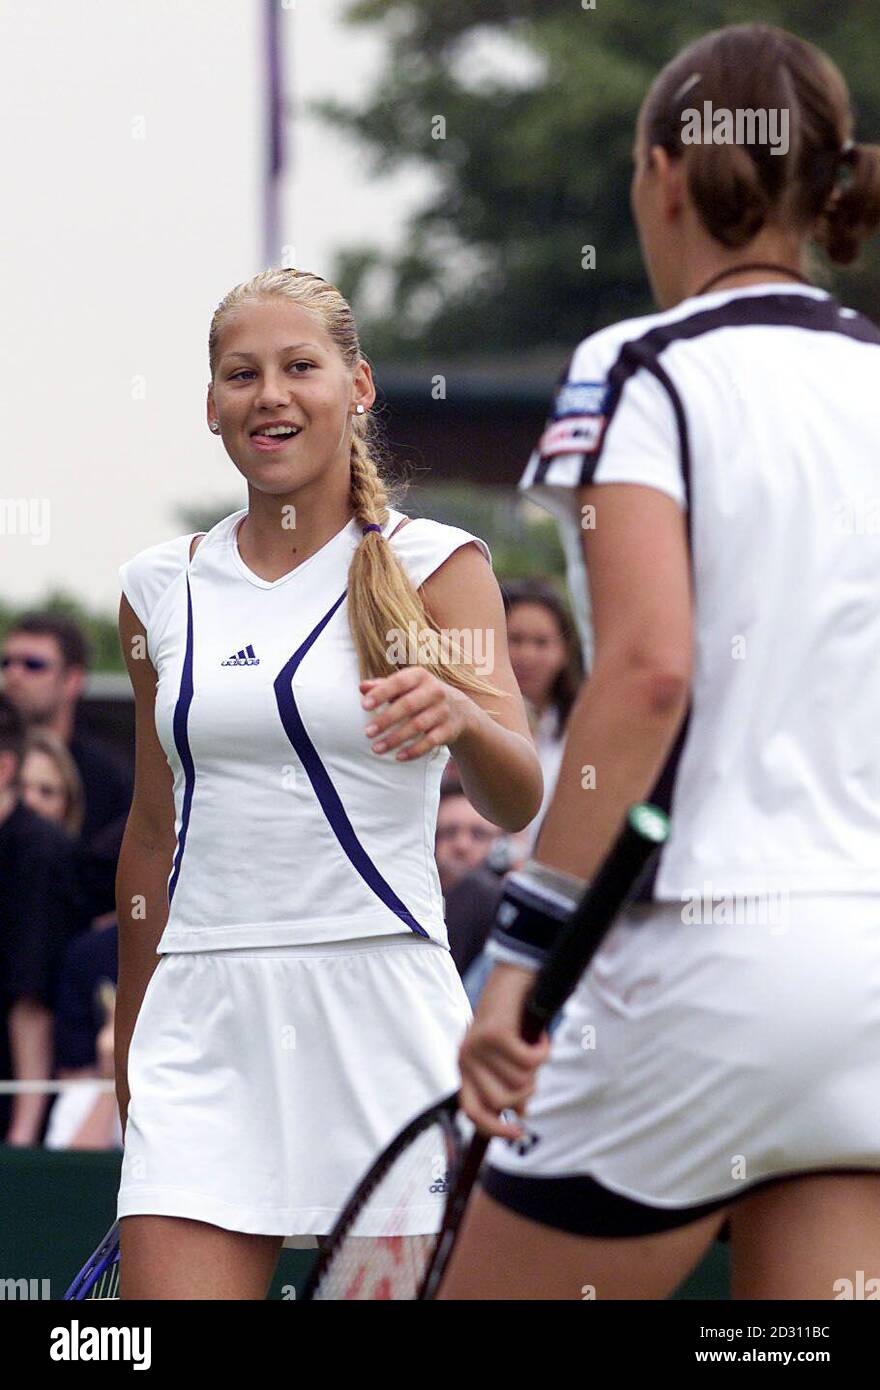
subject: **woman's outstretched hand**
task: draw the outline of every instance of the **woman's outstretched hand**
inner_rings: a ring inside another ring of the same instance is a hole
[[[396,760],[403,761],[417,758],[441,745],[451,748],[471,724],[476,708],[466,694],[446,684],[422,666],[409,666],[400,669],[388,677],[364,680],[359,683],[364,708],[369,710],[370,718],[365,733],[372,741],[373,751],[380,755],[398,749]]]

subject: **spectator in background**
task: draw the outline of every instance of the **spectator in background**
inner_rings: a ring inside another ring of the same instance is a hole
[[[442,779],[435,837],[435,852],[441,887],[445,900],[450,891],[461,878],[484,861],[491,848],[501,835],[499,828],[484,818],[470,803],[457,776],[446,776]]]
[[[501,894],[503,873],[524,861],[527,856],[525,832],[507,836],[473,808],[451,763],[447,765],[441,786],[435,845],[435,850],[444,902],[444,913],[453,960],[462,978],[481,951],[494,915],[494,909]]]
[[[115,882],[118,859],[127,822],[127,815],[111,822],[93,836],[89,844],[87,855],[80,856],[80,876],[93,927],[100,927],[116,921]]]
[[[118,934],[114,900],[115,871],[127,819],[123,817],[107,826],[93,838],[86,882],[93,918],[90,931],[80,934],[69,944],[61,971],[56,1014],[55,1041],[56,1074],[60,1080],[105,1080],[114,1076],[113,1041],[116,984],[118,975]],[[46,1148],[98,1148],[121,1147],[122,1135],[115,1095],[94,1085],[61,1092],[52,1107],[45,1139]]]
[[[81,836],[87,847],[96,832],[129,811],[132,792],[132,774],[100,741],[85,733],[77,716],[77,704],[87,679],[89,652],[86,638],[78,624],[68,617],[56,613],[36,612],[22,615],[7,631],[0,660],[5,693],[19,711],[28,727],[51,730],[66,744],[82,779],[85,806]]]
[[[80,836],[84,817],[84,801],[82,783],[75,761],[58,736],[46,728],[32,727],[26,732],[20,782],[21,802],[38,814],[61,825],[72,838]]]
[[[116,983],[118,974],[117,927],[116,920],[77,936],[69,945],[61,975],[55,1033],[58,1079],[88,1082],[114,1079],[113,1046]],[[47,1149],[78,1148],[102,1149],[122,1146],[122,1133],[114,1090],[86,1084],[60,1094],[52,1107],[45,1141]]]
[[[565,742],[565,731],[569,715],[584,678],[584,665],[581,644],[567,607],[550,584],[538,579],[527,579],[504,584],[503,593],[507,615],[507,631],[511,664],[529,713],[531,727],[544,775],[544,795],[540,812],[525,830],[528,853],[533,848],[543,816],[555,789]]]
[[[25,751],[20,782],[21,799],[31,810],[61,825],[75,840],[76,863],[87,916],[96,928],[115,921],[115,873],[127,816],[121,817],[94,833],[87,847],[79,837],[84,813],[82,785],[77,767],[66,747],[48,729],[30,728],[25,737]]]
[[[452,955],[473,1006],[492,967],[481,953],[503,890],[503,874],[521,866],[529,857],[558,778],[568,717],[583,680],[584,667],[581,644],[567,607],[549,583],[535,578],[509,582],[503,586],[511,664],[525,702],[544,777],[544,795],[538,816],[516,836],[502,836],[471,807],[459,783],[450,794],[454,805],[448,810],[449,838],[446,846],[441,841],[444,807],[442,798],[437,830],[437,854],[443,883],[442,855],[446,857],[446,872],[459,868],[457,881],[444,891],[446,921]],[[495,832],[486,854],[478,856],[475,843],[468,843],[468,826],[475,837],[480,826]]]
[[[26,732],[21,714],[6,695],[0,692],[0,1077],[16,1080],[47,1080],[53,1071],[53,1009],[62,954],[70,938],[87,923],[86,912],[76,871],[74,843],[62,828],[31,810],[20,798],[20,775]],[[47,1107],[46,1095],[0,1096],[0,1138],[13,1145],[35,1144],[41,1139]]]

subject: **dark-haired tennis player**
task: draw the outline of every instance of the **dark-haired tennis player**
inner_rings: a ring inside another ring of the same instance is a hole
[[[880,1267],[880,330],[804,279],[811,240],[846,264],[880,222],[880,151],[855,143],[844,79],[821,52],[779,29],[747,25],[710,33],[679,54],[654,81],[638,119],[632,203],[647,270],[661,312],[603,329],[576,348],[521,486],[559,514],[582,617],[589,584],[595,645],[592,675],[573,712],[558,788],[529,866],[510,882],[493,935],[494,969],[463,1050],[464,1102],[473,1119],[497,1137],[444,1286],[446,1298],[662,1298],[673,1292],[729,1218],[735,1297],[830,1299]],[[647,900],[619,922],[570,1003],[530,1098],[539,1051],[517,1041],[518,1010],[561,912],[556,904],[594,874],[629,803],[649,795],[672,809],[672,829]],[[519,1107],[523,1126],[499,1122],[503,1106]],[[522,883],[547,904],[527,915]],[[737,122],[752,120],[752,134],[736,144]]]
[[[225,518],[200,539],[190,534],[150,547],[122,566],[121,638],[137,697],[136,787],[119,866],[120,975],[117,1009],[117,1090],[126,1130],[118,1213],[121,1219],[121,1291],[123,1298],[263,1298],[283,1239],[326,1233],[367,1165],[408,1118],[457,1085],[457,1052],[471,1013],[448,950],[434,846],[441,773],[452,749],[468,796],[483,815],[506,830],[520,830],[535,815],[543,794],[540,766],[506,648],[504,608],[485,544],[462,529],[404,516],[390,505],[368,432],[375,391],[348,306],[335,289],[314,274],[267,270],[226,296],[211,322],[208,421],[248,486],[248,507]],[[404,1237],[434,1230],[442,1207],[442,1171],[402,1227],[383,1227]]]

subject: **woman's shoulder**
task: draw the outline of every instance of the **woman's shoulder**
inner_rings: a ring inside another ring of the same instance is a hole
[[[208,532],[187,533],[146,547],[120,566],[118,571],[122,589],[139,619],[146,629],[151,614],[162,594],[185,569],[205,539],[220,534],[244,513],[240,510],[222,519]]]
[[[560,384],[580,387],[580,397],[574,392],[567,406],[569,413],[593,413],[596,403],[594,396],[606,383],[607,376],[629,344],[638,342],[665,329],[675,334],[675,324],[693,316],[699,307],[699,301],[685,300],[670,308],[617,321],[592,332],[580,341],[570,357]],[[595,389],[592,397],[589,392],[590,387]],[[663,341],[661,336],[657,338],[658,345]]]
[[[492,560],[490,549],[483,539],[463,528],[438,521],[428,517],[412,517],[399,520],[388,541],[408,573],[412,583],[417,589],[456,550],[472,542],[476,544],[491,567]]]
[[[122,590],[143,626],[148,626],[150,616],[160,596],[188,564],[193,541],[198,533],[188,533],[144,548],[120,566],[118,572]]]

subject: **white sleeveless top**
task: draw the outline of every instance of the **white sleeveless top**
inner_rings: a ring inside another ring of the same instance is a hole
[[[169,915],[158,953],[324,942],[407,932],[447,945],[434,842],[441,775],[450,754],[444,745],[412,761],[396,762],[396,749],[377,756],[363,730],[375,715],[361,706],[360,675],[346,610],[346,574],[362,533],[355,519],[287,575],[269,582],[245,566],[235,540],[245,508],[217,523],[187,560],[194,533],[149,547],[119,568],[123,591],[146,630],[148,653],[157,673],[156,728],[173,774],[176,847],[168,883]],[[416,589],[458,548],[474,540],[491,565],[488,546],[464,530],[425,518],[411,520],[389,541]],[[389,509],[385,538],[403,521],[403,513]]]

